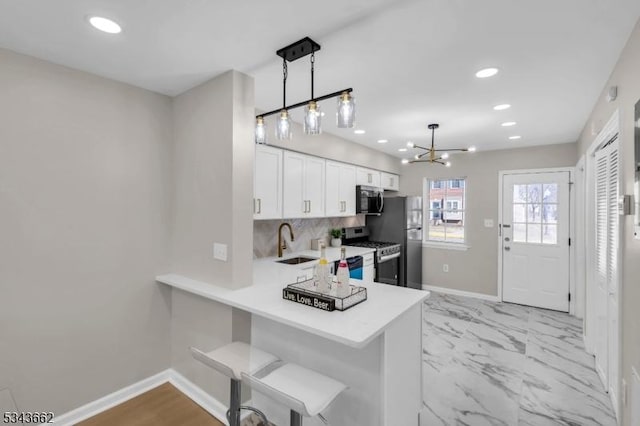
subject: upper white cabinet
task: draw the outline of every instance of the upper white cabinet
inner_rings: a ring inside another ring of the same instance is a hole
[[[361,185],[375,187],[381,187],[381,179],[379,171],[363,168],[357,167],[356,171],[357,173],[357,185]]]
[[[355,216],[355,205],[356,167],[351,165],[330,161],[326,161],[326,186],[325,190],[326,216]]]
[[[277,219],[282,218],[282,198],[283,158],[283,150],[262,145],[256,145],[255,150],[254,177],[254,219]]]
[[[305,155],[288,151],[284,151],[283,196],[283,218],[325,217],[325,160],[320,158]]]
[[[399,176],[394,174],[384,172],[380,172],[381,178],[381,187],[385,190],[399,191]]]

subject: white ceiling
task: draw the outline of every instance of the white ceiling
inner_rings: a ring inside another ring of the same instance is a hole
[[[334,126],[335,99],[322,102],[326,115],[323,130],[402,158],[411,156],[397,151],[409,140],[426,146],[430,138],[426,125],[432,121],[442,124],[435,137],[438,147],[476,146],[481,150],[570,142],[576,140],[626,41],[640,14],[639,0],[542,0],[525,2],[509,0],[325,0],[321,2],[201,0],[55,0],[0,0],[0,43],[3,47],[170,95],[177,94],[231,68],[255,76],[257,109],[270,110],[281,106],[282,64],[274,51],[307,35],[323,45],[316,55],[316,95],[353,86],[358,108],[357,125],[367,131],[364,136]],[[308,57],[289,64],[288,104],[310,98]],[[86,17],[93,14],[113,18],[123,26],[123,33],[115,36],[97,32],[87,24]],[[501,71],[496,77],[480,80],[473,73],[486,66],[498,66]],[[498,112],[491,108],[498,103],[512,103],[512,109]],[[502,121],[517,121],[517,127],[500,127]],[[508,135],[523,135],[520,141],[508,141]],[[377,144],[377,139],[389,139],[388,144]],[[301,109],[293,118],[301,118]]]

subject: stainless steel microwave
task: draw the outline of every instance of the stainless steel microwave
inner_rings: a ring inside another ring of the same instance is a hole
[[[384,206],[384,199],[383,190],[379,188],[359,185],[356,188],[356,213],[369,214],[381,214]]]

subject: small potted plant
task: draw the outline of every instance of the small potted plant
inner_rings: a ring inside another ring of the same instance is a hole
[[[341,246],[341,242],[342,230],[337,228],[334,228],[329,231],[331,238],[331,243],[330,243],[332,247],[339,247]]]

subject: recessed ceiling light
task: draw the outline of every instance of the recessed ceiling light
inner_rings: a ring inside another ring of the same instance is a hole
[[[381,139],[377,141],[379,144],[383,144],[388,142],[389,141],[385,139]]]
[[[516,140],[521,139],[521,136],[517,135],[513,135],[515,136],[510,136],[509,139],[512,140]]]
[[[414,143],[409,141],[408,143],[407,141],[407,147],[412,148],[416,147],[415,146],[415,144]]]
[[[511,121],[513,122],[505,122],[500,125],[504,127],[509,127],[514,126],[518,123]]]
[[[353,132],[356,134],[365,134],[366,132],[366,131],[362,129],[358,129]]]
[[[401,152],[406,152],[407,150],[407,148],[399,148],[398,151]]]
[[[493,107],[494,110],[499,111],[505,110],[510,108],[512,106],[509,104],[500,104]]]
[[[477,78],[486,78],[491,77],[495,75],[499,72],[498,68],[496,68],[490,67],[492,68],[487,68],[479,70],[479,71],[475,74]]]
[[[402,159],[401,162],[403,164],[408,164],[409,162],[409,160],[407,159]]]
[[[121,26],[113,20],[107,18],[96,16],[91,16],[89,19],[89,23],[95,28],[101,31],[111,34],[119,34],[122,30]]]

